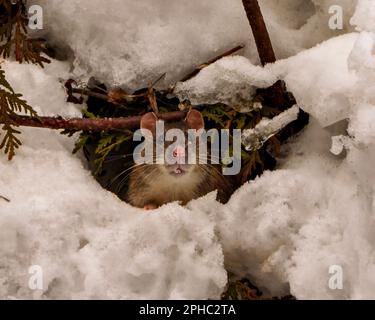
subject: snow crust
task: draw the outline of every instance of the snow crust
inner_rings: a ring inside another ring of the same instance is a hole
[[[62,48],[69,48],[74,52],[73,63],[75,76],[85,78],[93,76],[111,84],[116,83],[130,89],[138,89],[159,78],[161,74],[166,73],[166,85],[180,79],[194,67],[239,44],[246,44],[245,54],[254,64],[259,60],[248,21],[241,1],[225,0],[137,0],[113,0],[105,2],[98,0],[78,0],[70,1],[48,0],[31,0],[44,8],[45,29],[40,33],[45,34]],[[276,1],[260,0],[260,2],[278,58],[286,58],[333,36],[354,30],[349,21],[355,8],[355,0],[339,0],[344,10],[344,30],[332,30],[328,28],[329,6],[339,4],[334,0],[280,0]]]

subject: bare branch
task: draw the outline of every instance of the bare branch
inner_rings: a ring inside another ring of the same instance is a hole
[[[137,129],[140,125],[141,116],[113,118],[99,118],[95,119],[89,118],[79,118],[65,119],[61,117],[41,117],[35,118],[28,116],[18,116],[12,116],[12,121],[20,126],[55,129],[56,130],[62,129],[72,131],[86,131],[97,132],[107,130]],[[159,119],[167,121],[177,121],[183,119],[186,115],[186,113],[181,111],[177,111],[166,113],[159,115]]]
[[[262,13],[257,0],[242,0],[250,25],[252,29],[260,60],[263,65],[276,62],[276,58],[265,22],[264,21]],[[272,101],[273,105],[281,110],[285,109],[286,101],[284,95],[284,89],[281,81],[277,81],[270,89],[272,97]]]
[[[7,202],[11,202],[10,201],[9,199],[5,197],[0,195],[0,199],[1,199]]]
[[[184,82],[196,76],[201,70],[210,65],[214,63],[220,59],[231,55],[244,48],[244,45],[240,45],[230,50],[225,52],[226,53],[221,54],[205,63],[204,63],[200,65],[193,71],[180,80],[180,82]]]
[[[243,4],[251,27],[253,32],[254,37],[257,47],[259,55],[262,65],[275,62],[276,58],[269,35],[266,25],[264,21],[262,13],[257,0],[243,0]]]

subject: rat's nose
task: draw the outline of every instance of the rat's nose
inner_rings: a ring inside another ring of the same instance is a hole
[[[185,148],[180,146],[176,147],[173,151],[173,157],[180,161],[180,160],[184,160],[185,158]]]

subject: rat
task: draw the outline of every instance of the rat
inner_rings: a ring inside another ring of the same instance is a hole
[[[196,164],[187,164],[188,144],[189,139],[185,138],[185,146],[172,147],[173,157],[184,161],[178,161],[174,164],[141,164],[133,167],[129,176],[129,185],[125,200],[131,205],[149,210],[155,209],[169,202],[177,201],[183,205],[187,204],[190,200],[199,198],[210,192],[218,190],[217,199],[221,202],[226,203],[233,191],[233,186],[229,177],[222,174],[222,168],[219,164],[199,163],[198,151]],[[205,127],[202,114],[197,110],[191,109],[184,120],[169,123],[165,121],[164,126],[165,133],[171,129],[178,129],[182,130],[187,138],[189,129],[201,130]],[[156,139],[155,129],[158,118],[154,113],[151,112],[144,115],[141,120],[141,130],[146,129],[153,134],[153,144],[156,144]],[[174,142],[164,141],[164,150]],[[155,147],[154,150],[154,159],[155,157]]]

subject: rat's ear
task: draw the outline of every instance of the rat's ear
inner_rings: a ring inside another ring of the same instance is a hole
[[[156,123],[158,119],[154,112],[150,112],[142,116],[140,126],[141,130],[143,129],[147,129],[153,133],[155,133],[156,129]]]
[[[189,128],[189,129],[193,129],[197,130],[204,129],[205,125],[204,124],[204,120],[202,115],[199,111],[192,109],[188,112],[186,119],[186,122]]]

